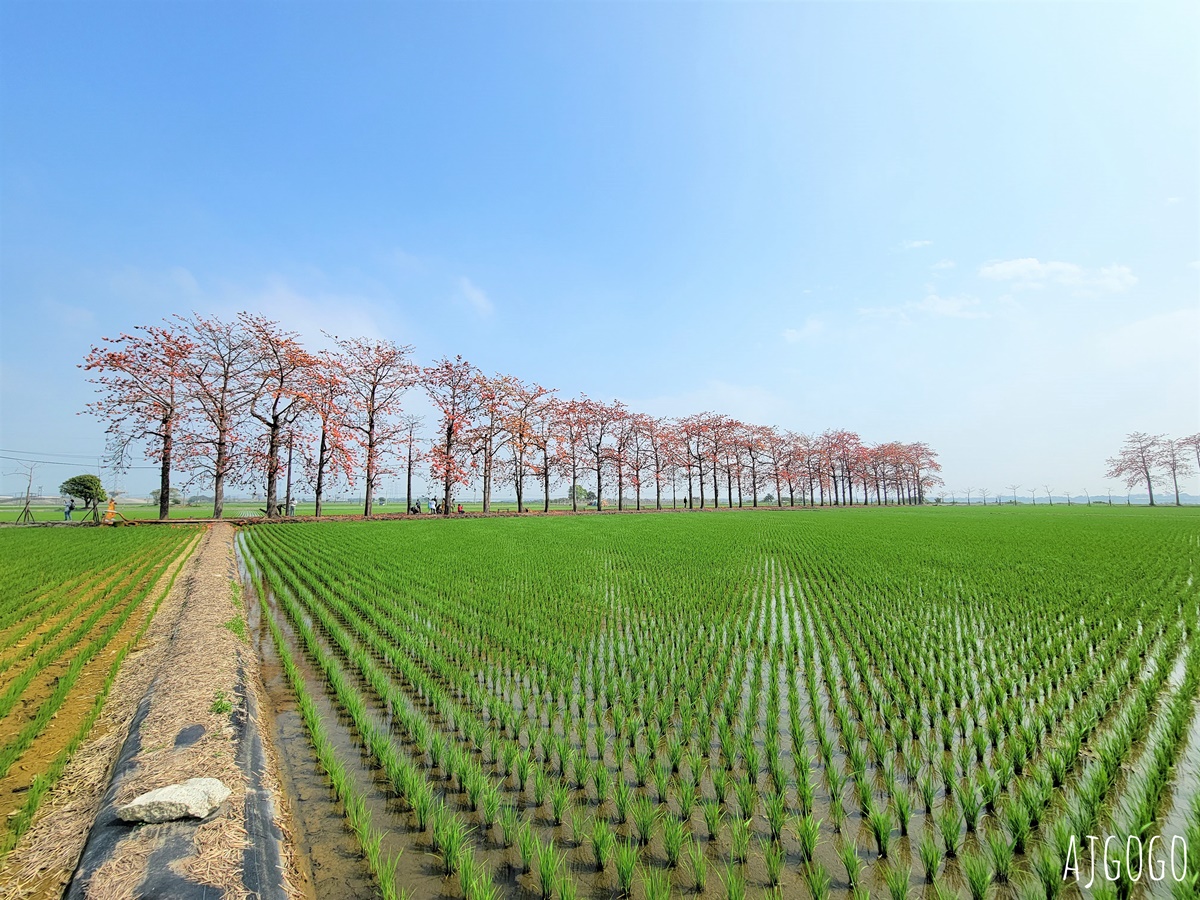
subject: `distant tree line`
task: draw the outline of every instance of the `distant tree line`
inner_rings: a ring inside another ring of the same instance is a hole
[[[1144,486],[1148,492],[1150,505],[1155,506],[1154,485],[1164,486],[1169,478],[1175,494],[1175,505],[1180,505],[1179,478],[1194,474],[1193,461],[1200,467],[1200,432],[1181,438],[1135,432],[1129,435],[1118,455],[1107,460],[1107,477],[1123,479],[1127,488]]]
[[[832,429],[813,435],[746,423],[711,411],[682,418],[657,418],[582,395],[564,400],[554,390],[507,375],[488,376],[459,356],[420,366],[412,359],[413,348],[387,340],[330,336],[333,348],[315,354],[305,349],[298,334],[260,316],[242,312],[230,321],[198,315],[182,316],[100,341],[82,364],[101,396],[86,409],[104,421],[118,455],[137,444],[160,466],[160,483],[156,495],[161,519],[179,494],[171,479],[176,471],[212,490],[213,517],[222,517],[226,484],[265,484],[267,516],[280,516],[279,482],[294,452],[314,490],[318,516],[330,482],[364,480],[364,514],[369,515],[382,478],[402,467],[407,477],[407,505],[413,506],[413,467],[426,465],[449,516],[454,490],[480,480],[484,512],[489,510],[495,484],[512,484],[522,510],[527,483],[539,484],[548,510],[551,483],[567,482],[573,510],[592,489],[600,507],[606,486],[614,488],[618,510],[631,492],[635,508],[669,502],[697,506],[757,506],[764,491],[778,505],[907,504],[923,504],[931,488],[942,483],[937,453],[923,442],[868,444],[852,431]],[[404,409],[410,391],[423,391],[438,413],[432,435],[418,435],[422,422]],[[687,495],[674,495],[682,478]]]

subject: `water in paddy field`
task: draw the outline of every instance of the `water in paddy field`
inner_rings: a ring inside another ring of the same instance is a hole
[[[325,776],[320,773],[290,689],[283,676],[266,623],[260,620],[254,587],[246,590],[255,642],[262,656],[272,739],[284,761],[283,783],[296,814],[293,826],[298,848],[309,870],[312,897],[371,897],[379,894]],[[281,629],[352,782],[368,800],[376,829],[386,832],[385,853],[401,852],[397,883],[413,898],[461,898],[458,877],[443,877],[426,832],[418,831],[411,811],[392,796],[390,788],[364,751],[353,726],[326,692],[323,677],[308,662],[281,606],[268,594],[268,611]],[[532,898],[541,894],[534,872],[524,870],[517,848],[504,848],[498,825],[483,832],[460,786],[394,727],[393,742],[417,766],[446,805],[471,825],[475,859],[491,870],[500,898]],[[535,805],[532,784],[522,792],[485,748],[472,751],[485,776],[502,787],[503,802],[519,809],[542,839],[554,838],[581,897],[615,898],[620,895],[613,863],[598,873],[586,840],[577,840],[570,822],[554,825],[548,801]],[[890,896],[870,831],[858,807],[851,780],[845,791],[846,817],[838,835],[830,825],[832,800],[823,778],[815,738],[806,742],[814,757],[815,815],[822,823],[816,858],[831,877],[831,896],[843,900],[851,894],[837,848],[839,841],[854,841],[866,866],[862,886],[877,898]],[[767,616],[755,627],[758,641],[788,640],[795,630],[813,638],[828,626],[805,597],[800,581],[786,577],[756,601],[767,606]],[[766,837],[760,801],[748,863],[744,869],[749,897],[810,897],[801,875],[803,864],[791,824],[786,828],[784,874],[778,894],[768,887],[763,853],[757,841]],[[686,823],[708,859],[707,889],[696,892],[686,863],[670,873],[674,896],[725,897],[722,875],[732,847],[728,819],[717,839],[710,841],[699,806]],[[912,863],[909,889],[913,897],[932,897],[917,856],[917,846],[932,824],[916,791],[907,837],[893,831],[890,858],[901,868]],[[787,684],[802,677],[794,665],[767,652],[760,672],[747,672],[741,684],[742,708],[749,703],[751,677],[777,681],[782,696],[781,755],[786,771],[792,772],[787,706]],[[1164,833],[1180,833],[1174,820],[1187,812],[1181,807],[1196,790],[1200,719],[1194,719],[1174,789],[1175,802],[1163,810]],[[802,680],[798,698],[802,720],[809,728],[815,716],[821,716],[836,736],[823,663],[815,656],[818,709],[813,709]],[[459,740],[431,704],[395,673],[389,673],[395,683],[438,733]],[[618,835],[632,834],[632,825],[616,825],[612,794],[601,810],[588,790],[579,790],[571,779],[573,801],[589,822],[598,812],[612,819]],[[391,726],[390,713],[361,679],[353,678],[375,722]],[[938,882],[961,897],[969,895],[957,861],[946,862]],[[661,822],[655,838],[641,856],[643,864],[666,871]],[[976,642],[981,624],[958,618],[956,638],[962,643]],[[617,776],[616,739],[610,719],[605,761],[614,782]],[[872,764],[867,765],[876,800],[886,797],[882,773]],[[989,900],[1010,900],[1019,893],[1014,885],[993,885]],[[838,742],[831,763],[846,773],[851,766]],[[700,784],[701,797],[716,796],[710,768]],[[980,850],[976,834],[963,834],[963,849]],[[635,784],[632,760],[628,756],[621,776]],[[772,618],[775,596],[783,597],[784,616]],[[325,649],[344,663],[336,644],[320,638]],[[758,708],[758,748],[765,719],[765,703]],[[633,895],[640,900],[645,892],[638,876]],[[851,655],[847,675],[857,672],[858,660]],[[937,804],[948,800],[938,779]],[[521,705],[519,696],[504,696],[515,708]],[[669,808],[677,809],[674,780]],[[794,787],[790,787],[789,808],[795,810]],[[731,788],[727,807],[737,808]],[[898,782],[914,787],[902,772]],[[1072,886],[1063,896],[1078,895]],[[1169,684],[1177,680],[1173,665]],[[652,779],[646,792],[655,795]]]

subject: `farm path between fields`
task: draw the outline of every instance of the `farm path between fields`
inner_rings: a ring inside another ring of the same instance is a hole
[[[234,550],[234,528],[225,522],[210,525],[157,613],[140,647],[126,659],[99,721],[40,810],[37,820],[10,856],[0,877],[8,897],[67,897],[211,896],[215,887],[224,897],[245,897],[253,893],[282,898],[292,894],[282,873],[293,868],[271,800],[278,798],[273,749],[261,746],[257,718],[259,660],[247,642]],[[217,777],[232,790],[224,805],[205,821],[132,826],[117,821],[114,809],[149,790],[193,777]]]

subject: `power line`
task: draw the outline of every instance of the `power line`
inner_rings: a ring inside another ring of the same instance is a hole
[[[76,454],[52,452],[28,451],[19,450],[8,448],[0,448],[0,453],[13,453],[34,456],[45,456],[91,460],[98,458],[104,454]]]
[[[39,459],[31,459],[4,455],[0,455],[0,459],[8,460],[23,463],[35,463],[41,465],[53,465],[79,467],[81,463],[64,461]],[[135,469],[158,470],[160,466],[124,466],[120,469]],[[90,456],[82,459],[93,460],[99,459],[98,457]],[[106,468],[111,469],[111,466],[102,466],[98,468]]]

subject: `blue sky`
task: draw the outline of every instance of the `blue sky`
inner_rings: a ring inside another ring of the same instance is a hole
[[[90,455],[103,448],[102,425],[78,414],[92,393],[77,365],[97,338],[188,310],[231,314],[243,308],[276,317],[319,344],[321,329],[411,342],[422,362],[458,352],[478,365],[662,415],[712,410],[803,431],[847,426],[869,440],[925,440],[940,451],[948,488],[1050,485],[1060,492],[1105,488],[1104,461],[1133,429],[1179,435],[1200,431],[1200,13],[1195,3],[563,4],[1,3],[0,15],[0,449]],[[44,467],[45,484],[68,469]]]

